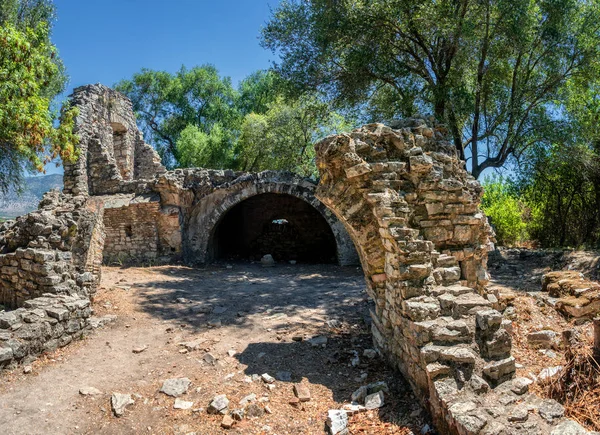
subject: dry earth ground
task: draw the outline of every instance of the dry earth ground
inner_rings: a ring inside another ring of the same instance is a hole
[[[115,322],[95,331],[86,339],[36,361],[30,374],[24,374],[22,368],[0,376],[0,434],[211,434],[224,433],[255,434],[323,434],[327,410],[341,407],[360,385],[385,380],[391,389],[383,408],[352,417],[350,428],[352,434],[399,434],[418,433],[430,422],[405,382],[380,360],[363,357],[363,350],[372,347],[368,323],[369,300],[364,290],[364,279],[361,269],[319,265],[279,265],[269,268],[243,263],[198,269],[174,266],[145,268],[103,268],[102,285],[94,301],[95,316],[118,315]],[[231,409],[241,408],[239,400],[254,392],[261,407],[266,405],[272,413],[255,418],[246,418],[229,430],[221,429],[222,416],[209,415],[205,409],[216,394],[227,394]],[[173,409],[175,399],[159,392],[164,379],[186,377],[193,382],[188,392],[180,398],[195,403],[190,410]],[[112,415],[109,396],[114,392],[131,394],[135,401],[119,419]],[[247,383],[247,375],[268,373],[273,376],[286,371],[291,373],[291,381],[276,381],[272,392],[262,380]],[[294,403],[293,383],[307,384],[312,400],[301,404]],[[306,340],[319,335],[328,337],[326,347],[314,347]],[[79,389],[92,386],[103,393],[95,396],[81,396]],[[197,341],[195,350],[188,351],[181,343]],[[360,355],[360,363],[353,367],[354,350]],[[220,321],[222,326],[208,327],[208,321]],[[133,349],[146,347],[140,354]]]

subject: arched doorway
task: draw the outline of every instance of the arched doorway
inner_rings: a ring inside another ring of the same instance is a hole
[[[240,259],[257,260],[270,253],[277,262],[294,261],[306,263],[335,263],[337,258],[335,237],[327,221],[311,204],[297,197],[287,194],[263,193],[248,198],[240,202],[227,211],[214,228],[209,244],[209,255],[212,260]]]

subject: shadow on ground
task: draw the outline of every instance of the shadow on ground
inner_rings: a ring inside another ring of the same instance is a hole
[[[280,328],[292,322],[300,323],[323,320],[328,317],[343,317],[357,311],[357,307],[366,305],[369,299],[365,291],[364,277],[360,268],[325,265],[285,265],[266,268],[254,264],[236,263],[230,268],[212,266],[201,269],[172,266],[151,269],[160,276],[143,283],[126,283],[137,288],[140,296],[140,307],[153,316],[168,320],[175,320],[197,329],[206,328],[210,322],[220,322],[224,326],[247,328],[254,323],[266,321],[273,323],[272,328]]]

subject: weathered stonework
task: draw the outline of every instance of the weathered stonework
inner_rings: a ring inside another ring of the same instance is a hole
[[[137,127],[131,101],[119,93],[103,85],[90,85],[76,88],[70,98],[71,104],[79,109],[79,113],[75,120],[75,131],[80,137],[79,145],[80,157],[74,164],[64,164],[64,193],[76,195],[85,194],[95,195],[134,192],[143,187],[143,180],[151,180],[157,174],[165,171],[158,155],[151,146],[144,143],[142,134]]]
[[[12,368],[18,363],[28,363],[44,352],[49,352],[66,345],[75,339],[81,338],[90,327],[89,318],[91,314],[90,300],[84,297],[46,294],[42,296],[25,302],[23,307],[9,312],[0,312],[0,368]]]
[[[0,226],[0,303],[21,309],[0,314],[0,366],[26,360],[70,341],[88,328],[89,301],[99,280],[101,261],[131,263],[184,261],[190,264],[213,261],[222,245],[220,227],[233,215],[241,220],[260,220],[260,225],[240,223],[259,237],[247,244],[257,252],[288,234],[305,234],[313,221],[314,238],[333,240],[333,251],[340,264],[352,264],[358,254],[365,275],[368,293],[375,302],[372,327],[375,344],[390,363],[402,372],[423,404],[430,410],[440,434],[559,434],[565,422],[559,404],[528,394],[528,379],[514,379],[515,360],[511,355],[510,323],[498,310],[497,296],[487,291],[486,253],[493,247],[491,230],[479,207],[481,187],[465,170],[442,126],[420,119],[368,125],[349,134],[328,137],[316,146],[318,167],[321,175],[319,184],[288,173],[269,171],[256,174],[200,169],[166,171],[137,128],[130,102],[122,95],[99,84],[76,89],[71,101],[81,110],[75,124],[81,140],[79,161],[65,166],[65,193],[48,193],[36,212]],[[283,251],[303,248],[293,243],[280,243],[277,249]]]
[[[51,190],[42,200],[39,210],[0,225],[0,305],[11,307],[20,307],[26,301],[40,296],[46,293],[89,296],[93,294],[100,277],[99,256],[102,250],[103,229],[100,211],[91,209],[84,197],[73,198]]]
[[[510,418],[517,403],[527,402],[533,411],[541,400],[527,393],[528,380],[514,379],[515,361],[511,354],[510,322],[494,309],[498,303],[495,295],[485,292],[489,277],[486,271],[487,252],[492,248],[490,227],[479,209],[481,187],[465,170],[452,145],[445,138],[445,130],[420,119],[409,119],[390,126],[379,124],[367,125],[351,133],[329,137],[316,145],[318,167],[321,174],[317,197],[332,210],[345,225],[359,251],[369,293],[375,302],[372,327],[375,343],[380,350],[408,379],[417,395],[430,412],[440,433],[456,434],[553,433],[550,427],[558,421],[548,421],[536,414],[527,415],[525,421]]]

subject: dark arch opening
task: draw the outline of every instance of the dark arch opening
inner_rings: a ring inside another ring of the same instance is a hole
[[[337,259],[335,237],[329,225],[322,215],[310,204],[294,196],[285,194],[265,193],[248,198],[230,209],[216,226],[209,243],[209,255],[214,260],[244,259],[257,260],[270,253],[277,262],[294,261],[309,263],[335,263]]]

